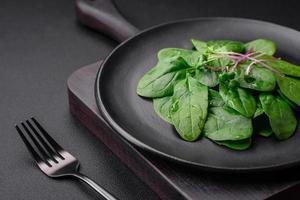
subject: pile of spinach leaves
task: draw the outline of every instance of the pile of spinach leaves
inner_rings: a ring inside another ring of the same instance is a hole
[[[300,105],[300,67],[277,58],[273,57],[276,47],[274,42],[264,39],[258,39],[245,44],[238,41],[222,40],[213,40],[205,42],[199,40],[191,39],[194,49],[166,48],[159,51],[157,64],[140,79],[137,88],[137,94],[144,97],[153,98],[154,110],[165,121],[173,125],[181,138],[187,141],[194,141],[203,135],[218,144],[237,150],[244,150],[251,146],[253,131],[265,138],[273,135],[279,140],[285,140],[292,136],[295,131],[297,123],[293,110]]]

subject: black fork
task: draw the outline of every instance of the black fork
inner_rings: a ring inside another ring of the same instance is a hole
[[[39,168],[48,176],[53,178],[67,176],[72,176],[77,178],[81,180],[86,183],[103,196],[106,200],[116,200],[116,198],[107,191],[92,180],[78,171],[80,163],[75,157],[61,147],[47,132],[36,119],[32,117],[30,120],[26,120],[25,122],[21,122],[21,126],[15,124],[15,127],[26,146],[29,151],[36,162]],[[26,138],[25,133],[27,136]]]

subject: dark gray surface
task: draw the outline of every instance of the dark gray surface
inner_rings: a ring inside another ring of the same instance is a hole
[[[69,114],[68,108],[66,82],[68,76],[79,67],[93,62],[109,53],[116,44],[104,36],[78,25],[75,19],[73,1],[69,0],[20,0],[16,1],[6,0],[1,0],[0,5],[0,117],[0,199],[26,199],[30,200],[43,199],[95,199],[94,194],[83,185],[75,181],[65,180],[61,181],[50,179],[38,171],[13,127],[14,123],[34,114],[42,122],[53,137],[82,162],[82,172],[93,178],[121,199],[157,199],[157,197],[107,150],[102,143],[98,141]],[[171,20],[189,17],[206,16],[224,16],[247,17],[271,21],[295,28],[300,30],[299,15],[298,11],[300,7],[295,1],[257,1],[222,1],[215,0],[205,1],[194,0],[186,1],[164,0],[117,0],[116,2],[121,11],[132,23],[140,28]]]
[[[44,124],[46,128],[57,141],[79,159],[81,163],[81,172],[91,177],[121,199],[140,199],[146,197],[150,199],[156,199],[155,195],[132,173],[99,141],[76,121],[70,115],[68,108],[66,80],[71,73],[79,67],[92,62],[107,55],[115,45],[114,42],[98,34],[81,27],[75,21],[73,1],[52,0],[48,1],[29,1],[1,1],[0,10],[0,90],[1,94],[0,103],[0,119],[0,199],[7,200],[20,199],[24,200],[77,199],[96,199],[95,194],[84,185],[76,181],[68,180],[56,180],[48,178],[36,167],[13,127],[14,123],[34,115]]]

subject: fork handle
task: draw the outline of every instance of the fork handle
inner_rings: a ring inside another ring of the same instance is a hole
[[[91,187],[97,192],[103,196],[106,200],[117,200],[117,198],[116,198],[111,194],[95,182],[88,177],[80,173],[75,173],[77,174],[70,174],[73,176],[88,184]]]

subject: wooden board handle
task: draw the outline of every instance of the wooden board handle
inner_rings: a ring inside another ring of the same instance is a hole
[[[138,29],[129,23],[120,13],[115,6],[112,0],[76,0],[75,4],[77,17],[78,17],[79,21],[89,27],[108,35],[119,42],[121,42],[134,35],[138,32]]]

